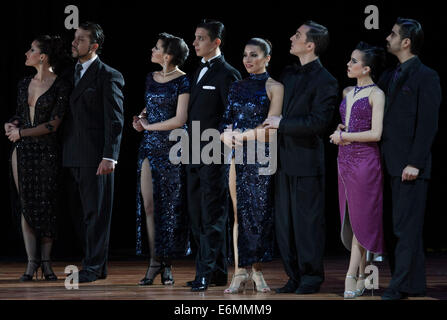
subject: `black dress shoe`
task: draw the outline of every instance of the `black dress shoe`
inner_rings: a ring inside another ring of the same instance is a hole
[[[320,289],[320,287],[318,286],[305,284],[301,284],[297,289],[295,292],[297,294],[309,294],[318,293]]]
[[[196,276],[197,277],[193,280],[189,281],[186,282],[186,286],[188,287],[192,287],[195,282],[197,282],[198,277]]]
[[[209,280],[206,278],[208,277],[200,277],[196,282],[195,281],[191,287],[191,291],[194,292],[199,292],[207,290],[207,289],[209,285]]]
[[[294,280],[290,279],[289,279],[285,286],[284,286],[280,288],[275,289],[275,292],[278,293],[294,293],[297,289],[298,285],[297,284]]]
[[[389,288],[385,290],[381,297],[382,300],[399,300],[404,299],[408,297],[408,294],[406,293],[401,292],[392,288]]]
[[[84,283],[93,282],[97,280],[98,280],[98,278],[94,273],[83,270],[79,271],[79,283]]]

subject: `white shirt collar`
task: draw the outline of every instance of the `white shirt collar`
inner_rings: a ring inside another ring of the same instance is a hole
[[[220,53],[215,56],[209,59],[208,62],[210,62],[214,59],[219,57],[220,55],[221,57],[221,53]],[[203,57],[201,61],[203,63],[205,63],[205,59]]]
[[[91,59],[81,64],[83,68],[83,69],[81,70],[85,72],[90,66],[98,57],[98,55],[94,55],[96,56]],[[79,65],[79,60],[78,63]]]

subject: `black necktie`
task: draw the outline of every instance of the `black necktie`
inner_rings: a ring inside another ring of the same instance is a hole
[[[80,63],[76,64],[75,71],[74,80],[74,84],[76,87],[81,77],[81,73],[82,69],[83,69],[82,64],[78,64]]]
[[[398,66],[393,73],[393,82],[396,82],[399,77],[401,70],[401,66]]]
[[[396,84],[401,72],[401,66],[399,65],[393,72],[390,85],[389,86],[389,94],[393,92],[396,86]]]

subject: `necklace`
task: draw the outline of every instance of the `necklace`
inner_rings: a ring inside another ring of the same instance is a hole
[[[177,66],[174,68],[175,69],[169,72],[164,72],[163,70],[163,77],[169,76],[170,75],[174,73],[179,70]]]

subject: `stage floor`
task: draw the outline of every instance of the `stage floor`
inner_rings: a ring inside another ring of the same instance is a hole
[[[25,263],[0,262],[0,300],[343,300],[344,278],[348,262],[347,257],[325,258],[325,280],[319,293],[308,295],[286,294],[264,293],[253,292],[251,289],[239,294],[223,294],[225,287],[210,287],[207,291],[199,293],[193,293],[184,285],[194,277],[194,262],[190,260],[181,260],[173,262],[173,272],[175,280],[175,284],[171,286],[162,286],[159,275],[152,286],[137,286],[138,282],[146,273],[147,263],[140,261],[109,261],[109,275],[107,279],[85,284],[80,284],[78,289],[69,290],[65,288],[65,267],[74,263],[56,262],[52,263],[59,280],[56,282],[48,282],[41,279],[39,274],[39,280],[25,283],[17,281],[25,269]],[[427,272],[427,297],[409,298],[413,300],[447,300],[447,255],[428,257],[426,262]],[[280,287],[288,280],[280,260],[264,264],[263,272],[266,281],[272,289]],[[387,286],[390,279],[390,274],[387,262],[375,263],[379,270],[379,290],[370,291],[366,290],[364,295],[356,300],[380,300],[380,295]],[[234,268],[230,267],[229,283]]]

